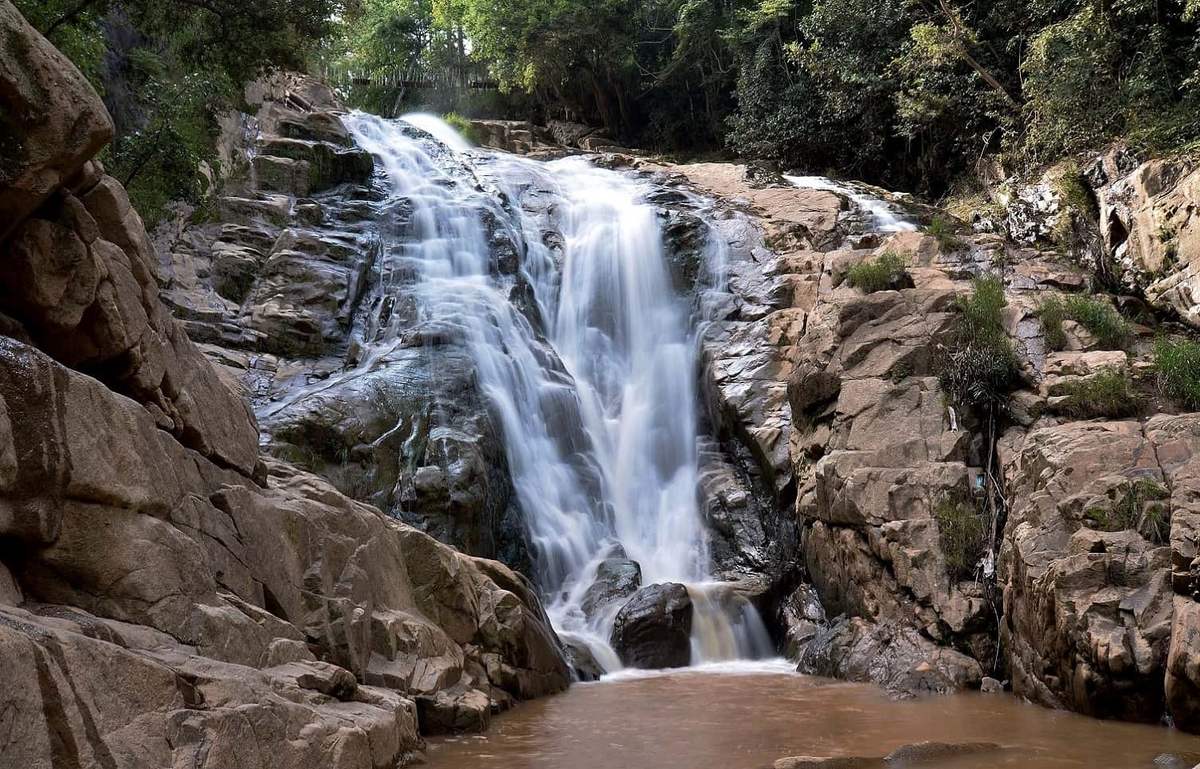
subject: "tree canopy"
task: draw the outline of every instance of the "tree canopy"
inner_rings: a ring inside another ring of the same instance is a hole
[[[367,108],[393,113],[414,107],[491,116],[562,118],[603,125],[623,142],[662,151],[722,151],[777,160],[787,167],[840,173],[935,195],[994,156],[1031,167],[1121,136],[1155,151],[1189,148],[1200,139],[1200,0],[773,0],[259,0],[17,0],[21,9],[101,87],[119,126],[113,164],[133,181],[155,178],[149,170],[193,162],[202,153],[213,110],[230,102],[245,79],[268,66],[317,66]],[[147,154],[146,144],[162,147],[167,136],[173,149]]]

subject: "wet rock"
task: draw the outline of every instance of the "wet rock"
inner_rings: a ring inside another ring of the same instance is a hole
[[[784,631],[784,656],[790,660],[799,661],[807,645],[821,630],[827,623],[825,612],[820,602],[816,589],[810,585],[802,585],[795,590],[780,604],[778,624]]]
[[[1155,757],[1152,766],[1156,769],[1194,769],[1195,766],[1200,765],[1200,753],[1185,754],[1175,753],[1164,753]]]
[[[710,550],[714,573],[723,579],[734,581],[747,578],[764,578],[769,586],[772,582],[786,583],[795,567],[792,555],[797,545],[795,527],[766,500],[751,479],[730,460],[720,446],[710,440],[702,439],[699,446],[699,476],[702,511],[711,533]]]
[[[590,617],[603,610],[611,604],[633,595],[641,586],[641,568],[637,562],[627,558],[609,558],[602,561],[597,567],[595,580],[585,593],[580,605],[585,615]]]
[[[688,666],[691,657],[690,639],[692,620],[692,602],[686,586],[676,583],[666,583],[647,586],[638,591],[618,612],[612,633],[612,645],[625,665],[640,668],[655,669]]]
[[[998,694],[1004,692],[1004,683],[994,678],[985,676],[980,683],[980,692],[986,694]]]
[[[957,757],[985,754],[1002,750],[1001,746],[993,743],[945,743],[928,741],[902,746],[884,757],[825,757],[797,756],[780,759],[774,762],[774,769],[803,769],[810,767],[825,769],[886,769],[904,767],[938,766]]]
[[[880,758],[862,757],[830,757],[794,756],[776,760],[773,765],[774,769],[809,769],[810,767],[822,769],[878,769],[885,766],[884,760]]]
[[[586,682],[597,681],[606,672],[596,659],[588,645],[582,639],[565,634],[559,634],[564,648],[567,663],[571,668],[577,681]]]
[[[798,667],[799,672],[875,684],[897,695],[908,696],[930,693],[944,694],[978,686],[983,675],[979,663],[962,653],[939,646],[909,627],[895,624],[875,625],[859,618],[841,618],[816,635],[805,648]]]
[[[936,764],[956,757],[977,755],[996,752],[1002,749],[1000,745],[986,742],[972,743],[947,743],[927,741],[902,746],[886,756],[884,760],[886,767],[917,767],[929,764]]]

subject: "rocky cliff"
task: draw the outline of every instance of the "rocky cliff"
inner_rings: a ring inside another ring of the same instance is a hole
[[[492,713],[519,699],[558,691],[568,682],[558,643],[528,582],[498,562],[468,557],[342,493],[322,479],[260,453],[258,425],[244,398],[194,342],[258,335],[280,350],[319,349],[356,301],[356,276],[337,259],[371,244],[345,239],[334,242],[283,225],[314,215],[312,207],[262,196],[226,199],[227,217],[204,257],[231,292],[240,290],[239,268],[272,253],[270,295],[251,324],[225,314],[231,300],[215,295],[177,321],[162,300],[186,294],[188,277],[162,268],[136,210],[94,157],[111,137],[111,123],[99,100],[78,71],[26,23],[8,2],[0,2],[0,152],[0,655],[4,766],[280,766],[393,767],[421,749],[421,733],[483,728]],[[297,95],[307,119],[276,114],[276,153],[255,159],[257,183],[296,194],[369,173],[370,157],[346,148],[340,123]],[[331,273],[342,292],[307,297],[304,274]]]
[[[792,507],[800,533],[797,553],[807,580],[779,605],[785,647],[800,660],[801,670],[875,682],[904,693],[978,686],[983,675],[1009,679],[1014,692],[1033,701],[1106,717],[1196,725],[1195,571],[1200,415],[1181,412],[1155,385],[1153,340],[1183,333],[1167,315],[1141,314],[1118,343],[1067,319],[1057,334],[1045,320],[1047,299],[1091,295],[1104,279],[1059,250],[948,224],[943,215],[893,200],[933,231],[878,233],[852,197],[823,189],[801,189],[751,167],[711,164],[670,167],[633,163],[721,201],[717,224],[727,237],[728,304],[705,336],[707,401],[718,436],[783,507]],[[1003,282],[1003,328],[1017,356],[1020,382],[994,427],[951,405],[938,380],[974,277],[995,275]],[[1158,186],[1121,207],[1102,196],[1109,239],[1115,227],[1138,233],[1160,218],[1187,219],[1188,174],[1174,171],[1181,188]],[[990,487],[1000,514],[982,518],[988,544],[964,563],[954,536],[960,520],[947,511],[981,507]],[[891,253],[908,265],[900,285],[866,294],[846,277],[852,268]],[[1187,286],[1191,228],[1177,221],[1178,255],[1172,275],[1146,287],[1147,300],[1164,310],[1185,301],[1183,289],[1158,292],[1154,285]],[[1096,378],[1116,376],[1128,382],[1138,406],[1117,418],[1104,416]],[[1144,263],[1156,257],[1123,241],[1111,251],[1126,262]],[[1153,165],[1135,170],[1134,179],[1153,175]]]

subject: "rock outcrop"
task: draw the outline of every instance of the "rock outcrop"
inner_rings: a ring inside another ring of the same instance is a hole
[[[6,36],[0,82],[5,135],[27,149],[17,175],[0,178],[6,235],[0,245],[0,666],[6,685],[0,689],[0,711],[9,715],[0,760],[4,766],[389,767],[405,764],[421,746],[421,733],[484,727],[492,713],[520,699],[558,691],[568,683],[557,640],[528,582],[499,563],[467,556],[345,495],[320,478],[260,454],[254,414],[159,301],[158,259],[123,189],[91,158],[108,137],[108,116],[77,70],[24,22],[6,0],[0,6]],[[46,114],[20,106],[32,93],[50,101]]]
[[[1193,326],[1200,326],[1200,189],[1200,167],[1192,160],[1167,158],[1147,160],[1128,171],[1122,161],[1126,157],[1118,147],[1095,161],[1089,180],[1097,185],[1098,220],[1107,264],[1115,272],[1114,278],[1132,290],[1143,293],[1148,302],[1159,309],[1174,313]]]
[[[1043,297],[1083,291],[1100,281],[1032,238],[1033,245],[986,233],[933,236],[920,232],[877,233],[864,228],[851,200],[820,190],[797,189],[747,166],[699,165],[661,169],[721,202],[708,220],[731,246],[722,254],[727,288],[704,339],[707,365],[702,381],[717,439],[778,505],[794,504],[806,583],[778,604],[779,631],[806,671],[870,681],[904,692],[977,686],[983,674],[1009,678],[1015,692],[1038,702],[1107,717],[1155,721],[1166,711],[1179,725],[1196,729],[1195,574],[1196,537],[1191,516],[1200,494],[1193,458],[1200,445],[1200,415],[1180,414],[1153,391],[1150,328],[1136,324],[1127,350],[1108,350],[1079,324],[1064,323],[1065,352],[1052,352],[1037,314]],[[1004,325],[1020,362],[1022,381],[1013,395],[1002,438],[948,405],[938,381],[941,350],[953,343],[959,298],[970,293],[970,277],[999,275],[1005,287]],[[1081,420],[1064,407],[1064,392],[1104,371],[1124,372],[1144,395],[1140,418]],[[947,547],[945,510],[979,497],[987,483],[1002,491],[1006,515],[983,523],[992,545],[965,564]],[[912,287],[866,293],[845,282],[850,267],[887,251],[904,257]],[[1185,195],[1187,174],[1179,170],[1142,197],[1167,206],[1160,194]],[[1191,209],[1177,200],[1172,217]]]

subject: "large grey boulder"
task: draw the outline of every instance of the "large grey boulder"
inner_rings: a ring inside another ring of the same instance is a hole
[[[652,584],[638,591],[618,612],[611,638],[612,645],[626,666],[651,669],[682,667],[689,665],[691,653],[690,639],[693,613],[692,602],[686,586],[678,583]]]

